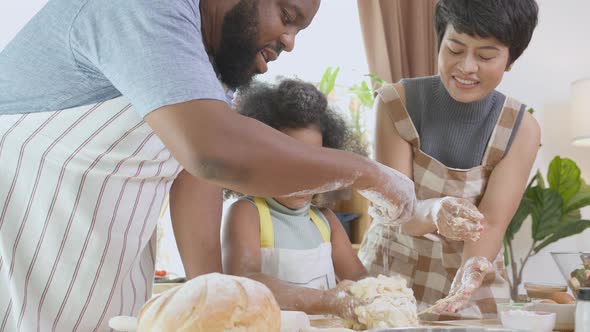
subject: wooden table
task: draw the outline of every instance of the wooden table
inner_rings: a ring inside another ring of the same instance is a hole
[[[502,328],[502,325],[499,319],[486,319],[482,320],[463,320],[441,321],[421,321],[420,324],[422,326],[455,326],[472,327],[495,328]],[[312,326],[318,328],[330,328],[345,327],[343,321],[337,318],[331,318],[329,319],[313,319],[310,321]]]

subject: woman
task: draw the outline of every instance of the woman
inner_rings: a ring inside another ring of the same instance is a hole
[[[439,46],[438,62],[440,75],[406,80],[380,89],[377,103],[376,154],[377,160],[404,173],[415,181],[418,203],[414,217],[399,232],[383,223],[372,223],[358,254],[370,273],[399,273],[409,280],[422,311],[437,302],[422,319],[488,318],[496,314],[495,302],[509,299],[509,291],[500,254],[504,233],[518,206],[540,143],[540,127],[522,104],[495,90],[502,78],[528,45],[537,22],[538,6],[534,0],[440,0],[436,6],[435,20]]]

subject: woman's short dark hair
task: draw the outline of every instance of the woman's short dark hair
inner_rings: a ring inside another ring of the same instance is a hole
[[[435,26],[437,34],[439,51],[448,25],[452,25],[457,32],[485,38],[493,37],[509,48],[509,64],[513,63],[523,52],[527,48],[538,20],[538,6],[535,0],[439,0],[436,5],[435,16]]]

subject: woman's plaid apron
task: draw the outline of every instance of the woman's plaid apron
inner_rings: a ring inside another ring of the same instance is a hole
[[[436,301],[448,295],[452,281],[462,261],[463,242],[449,240],[434,233],[419,237],[401,234],[396,227],[374,222],[367,232],[359,252],[360,259],[371,274],[399,274],[408,280],[408,284],[413,290],[420,310],[427,308]],[[507,98],[492,134],[481,165],[467,170],[449,168],[420,150],[420,139],[417,131],[395,88],[391,85],[386,85],[377,92],[385,103],[391,103],[388,114],[402,138],[413,145],[413,174],[417,198],[421,200],[446,196],[451,196],[465,198],[477,205],[483,196],[491,172],[502,158],[507,147],[521,104],[513,99]],[[509,301],[509,288],[503,262],[503,253],[500,253],[494,263],[496,271],[487,275],[482,285],[473,295],[470,303],[457,313],[440,315],[427,314],[420,318],[428,320],[473,319],[492,318],[496,316],[496,303]]]

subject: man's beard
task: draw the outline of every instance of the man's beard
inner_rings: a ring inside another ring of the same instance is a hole
[[[222,33],[220,47],[219,51],[215,54],[214,59],[222,81],[231,88],[234,89],[248,85],[252,80],[255,74],[254,67],[257,55],[259,50],[256,44],[258,35],[258,17],[257,0],[242,0],[225,15],[222,27]]]

